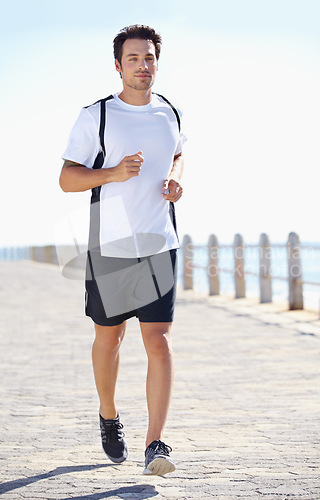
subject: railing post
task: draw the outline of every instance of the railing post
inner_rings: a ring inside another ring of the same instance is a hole
[[[303,309],[303,299],[302,276],[302,271],[300,251],[300,242],[299,238],[297,234],[291,231],[288,238],[288,271],[289,293],[289,310]]]
[[[244,261],[244,245],[242,236],[240,234],[236,234],[234,238],[234,243],[233,247],[234,255],[234,269],[235,291],[235,298],[245,298],[245,284]]]
[[[215,235],[211,234],[208,241],[208,267],[209,289],[209,295],[220,295],[219,269],[218,265],[219,251],[218,239]]]
[[[193,289],[193,249],[192,240],[189,235],[184,235],[182,244],[183,258],[183,286],[184,290],[188,290]]]
[[[49,245],[45,246],[35,246],[31,247],[31,260],[38,262],[46,263],[57,264],[57,260],[56,247],[53,245]]]
[[[264,233],[260,234],[259,247],[259,271],[260,293],[260,303],[268,303],[272,302],[272,283],[270,270],[271,266],[271,248],[268,236]]]

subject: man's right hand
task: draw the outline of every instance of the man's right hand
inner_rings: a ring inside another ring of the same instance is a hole
[[[122,182],[126,181],[131,178],[139,175],[144,159],[142,155],[142,151],[140,151],[133,155],[127,156],[122,159],[120,163],[116,166],[111,168],[112,172],[113,182]]]
[[[85,191],[110,182],[124,182],[131,178],[139,175],[143,161],[142,151],[140,151],[136,154],[124,157],[116,167],[94,169],[86,167],[86,166],[69,160],[65,160],[60,176],[59,182],[63,191],[68,192],[78,192]]]

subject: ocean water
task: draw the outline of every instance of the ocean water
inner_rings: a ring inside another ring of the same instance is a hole
[[[304,307],[313,309],[320,310],[320,244],[311,243],[305,244],[301,247],[301,264],[302,280],[308,282],[317,283],[317,285],[303,284]],[[288,290],[288,282],[283,279],[276,279],[276,277],[283,278],[287,278],[288,274],[288,266],[287,249],[284,245],[274,246],[271,250],[271,275],[275,277],[272,281],[272,293],[273,301],[287,301],[289,293]],[[258,247],[248,246],[244,251],[245,269],[246,275],[245,279],[246,293],[246,297],[259,297],[260,292],[259,285],[259,278],[250,273],[259,274],[259,263],[260,251]],[[219,266],[220,294],[234,294],[234,279],[233,275],[234,259],[233,248],[223,246],[219,251]],[[208,270],[208,250],[206,246],[201,247],[196,246],[194,252],[193,287],[195,291],[202,293],[208,293],[209,289]],[[179,284],[183,285],[183,260],[182,249],[179,249],[179,257],[178,278]],[[232,272],[224,272],[223,269],[227,269]]]

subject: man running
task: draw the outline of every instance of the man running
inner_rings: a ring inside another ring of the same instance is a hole
[[[172,449],[161,440],[169,408],[173,379],[173,362],[170,336],[174,312],[176,283],[176,252],[179,245],[175,225],[174,203],[182,196],[181,178],[183,167],[182,150],[183,136],[180,132],[180,115],[167,99],[152,92],[161,48],[161,36],[148,26],[134,25],[122,29],[114,40],[115,67],[122,80],[123,90],[81,110],[80,114],[71,132],[67,148],[63,156],[64,162],[60,177],[60,187],[66,192],[92,190],[89,243],[86,276],[86,313],[94,321],[95,333],[92,354],[95,381],[100,401],[100,425],[103,448],[109,459],[118,464],[127,459],[128,449],[115,400],[115,391],[119,365],[119,351],[125,332],[127,319],[134,316],[138,318],[148,361],[146,388],[149,423],[146,439],[145,462],[145,474],[163,475],[176,469],[170,455]]]

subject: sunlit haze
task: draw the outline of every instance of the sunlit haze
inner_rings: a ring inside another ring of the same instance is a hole
[[[47,2],[35,1],[3,3],[1,19],[1,136],[2,140],[1,225],[1,245],[51,244],[65,240],[59,230],[65,217],[77,209],[80,215],[79,238],[85,240],[87,225],[86,219],[90,193],[63,193],[57,184],[62,164],[61,156],[66,146],[70,130],[81,108],[121,89],[121,81],[113,66],[112,39],[123,26],[136,23],[150,24],[162,34],[163,46],[154,90],[164,95],[183,111],[183,129],[188,139],[185,149],[184,195],[177,205],[179,235],[189,233],[195,241],[204,242],[212,232],[223,242],[231,242],[235,233],[241,233],[246,241],[257,242],[261,232],[266,232],[272,241],[286,241],[289,231],[297,231],[302,241],[320,242],[319,214],[319,180],[320,86],[319,31],[320,5],[318,1],[263,0],[259,1],[163,2],[158,7],[145,1],[135,4],[125,0],[117,13],[109,2],[94,0],[90,2],[70,0]]]

